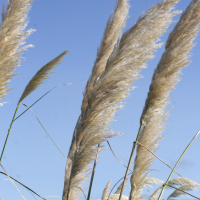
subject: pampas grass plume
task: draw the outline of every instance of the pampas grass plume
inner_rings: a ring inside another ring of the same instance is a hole
[[[111,181],[111,179],[107,184],[103,192],[102,196],[102,200],[107,200],[109,192]]]
[[[88,171],[88,165],[95,159],[96,153],[96,145],[100,144],[108,138],[118,134],[119,133],[113,133],[107,128],[113,120],[116,111],[124,105],[119,103],[129,95],[129,91],[133,89],[131,86],[133,82],[140,78],[139,72],[146,66],[146,62],[154,57],[154,51],[162,45],[157,43],[159,38],[166,30],[171,23],[173,18],[178,12],[170,12],[178,1],[178,0],[163,1],[165,2],[162,4],[156,4],[142,16],[138,20],[135,25],[125,32],[116,44],[106,64],[105,70],[102,73],[98,78],[94,86],[88,99],[87,106],[85,110],[84,115],[80,115],[74,132],[72,141],[67,160],[63,198],[65,200],[70,189],[76,186],[81,188],[81,185],[75,185],[75,179],[85,181],[88,175],[82,176],[84,171]]]
[[[144,126],[139,138],[139,142],[146,146],[150,151],[155,152],[160,141],[162,137],[160,135],[166,126],[165,121],[168,114],[164,109],[168,105],[169,101],[169,95],[172,90],[175,86],[179,80],[179,76],[182,68],[187,66],[190,61],[189,60],[190,57],[189,52],[194,45],[193,41],[196,37],[198,33],[199,29],[200,19],[200,0],[193,0],[188,7],[185,12],[181,15],[180,19],[170,34],[167,40],[165,47],[165,51],[162,56],[160,61],[155,69],[150,87],[141,118],[141,122]],[[132,200],[142,199],[140,195],[142,191],[144,185],[149,173],[149,169],[154,159],[153,155],[139,145],[137,149],[137,155],[135,160],[134,169],[133,173],[131,177],[132,193]]]
[[[28,45],[23,47],[25,39],[35,30],[31,29],[24,31],[28,23],[27,18],[27,14],[30,9],[30,4],[33,0],[9,0],[6,10],[5,8],[5,4],[3,5],[2,12],[2,23],[0,26],[0,100],[9,92],[10,88],[7,87],[10,82],[11,77],[15,75],[13,72],[20,64],[22,56],[22,52],[33,45]]]
[[[56,67],[60,63],[64,56],[66,54],[70,51],[68,50],[65,51],[55,58],[42,67],[32,78],[27,85],[24,91],[21,96],[19,101],[18,104],[20,104],[23,100],[25,98],[32,92],[38,88],[41,84],[45,82],[44,80],[48,78],[48,74],[52,73],[51,70]]]

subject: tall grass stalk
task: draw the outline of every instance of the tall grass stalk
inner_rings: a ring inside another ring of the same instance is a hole
[[[99,152],[103,150],[102,143],[108,141],[108,139],[122,133],[112,132],[110,125],[116,115],[116,111],[124,106],[123,100],[128,97],[130,93],[134,88],[133,83],[142,77],[140,73],[142,69],[146,68],[148,61],[154,58],[155,51],[161,47],[160,38],[167,30],[173,21],[173,18],[181,11],[174,11],[174,7],[180,0],[163,0],[153,5],[146,13],[142,14],[133,26],[123,33],[122,32],[128,18],[129,4],[129,0],[116,0],[115,10],[108,20],[92,70],[91,74],[85,86],[81,108],[81,112],[76,124],[73,134],[70,148],[68,154],[65,170],[64,186],[62,197],[63,200],[76,200],[84,193],[83,184],[91,174],[87,200],[90,199],[93,181]],[[145,103],[140,119],[140,124],[137,136],[134,142],[128,163],[123,181],[115,193],[111,195],[114,186],[109,193],[110,185],[111,181],[109,181],[104,190],[102,196],[102,200],[116,199],[129,198],[122,193],[127,181],[128,171],[132,172],[130,179],[131,187],[129,200],[141,200],[144,196],[142,193],[143,189],[150,185],[163,183],[160,179],[149,178],[150,167],[156,157],[164,163],[155,153],[163,136],[162,133],[166,126],[166,120],[170,112],[166,108],[170,101],[169,97],[170,93],[178,82],[182,68],[189,64],[190,52],[194,45],[193,41],[196,37],[200,29],[200,0],[192,0],[169,35],[165,46],[165,50],[154,72]],[[2,11],[2,23],[0,27],[0,98],[1,101],[9,91],[8,85],[15,69],[20,64],[22,56],[22,52],[33,45],[23,46],[25,40],[34,30],[32,29],[24,31],[28,23],[27,16],[32,0],[9,0],[6,10],[4,5]],[[18,109],[23,100],[44,83],[53,68],[57,66],[68,52],[68,49],[45,65],[34,75],[25,88],[17,104],[4,144],[0,159],[0,166],[4,169],[5,173],[0,173],[8,176],[11,181],[14,180],[33,192],[33,191],[8,175],[1,163],[12,127],[15,120]],[[173,169],[164,185],[158,187],[149,200],[153,200],[156,196],[160,200],[165,187],[172,187],[178,185],[168,199],[180,196],[187,191],[200,186],[200,185],[188,179],[182,177],[170,180],[173,172],[177,173],[175,169],[184,154],[200,132],[199,131],[183,152]],[[133,171],[129,169],[136,149],[136,154]],[[33,104],[28,109],[52,90],[51,89]],[[90,165],[94,161],[93,169],[92,171]],[[0,102],[0,107],[4,104]]]
[[[89,186],[87,200],[91,199],[90,198],[90,196],[92,188],[93,181],[96,168],[98,156],[99,152],[100,144],[98,144],[98,147],[95,162],[94,160],[93,168],[90,181],[90,185]]]
[[[66,53],[68,53],[68,50],[66,50],[58,56],[49,62],[45,65],[34,75],[25,88],[24,91],[21,96],[17,104],[15,112],[9,128],[8,131],[1,155],[0,159],[0,163],[1,163],[5,149],[8,139],[14,120],[15,122],[15,117],[17,113],[19,107],[22,101],[32,92],[38,88],[41,84],[45,82],[44,80],[48,78],[50,78],[46,75],[53,72],[49,72],[58,65],[61,61]]]
[[[73,136],[70,148],[68,155],[68,159],[66,164],[65,173],[65,177],[63,193],[63,198],[67,199],[66,198],[70,175],[72,164],[72,162],[76,148],[77,136],[77,132],[79,128],[81,122],[85,116],[86,112],[88,109],[88,99],[90,98],[92,90],[99,78],[99,77],[105,69],[106,63],[116,44],[118,39],[121,34],[122,30],[125,25],[128,13],[129,6],[128,1],[129,0],[119,0],[116,5],[115,10],[113,16],[111,14],[110,16],[107,23],[101,43],[97,53],[97,57],[93,68],[92,73],[86,85],[81,108],[81,114],[77,122],[77,123]]]
[[[5,142],[4,141],[4,145],[1,153],[0,162],[1,163],[5,149],[8,139],[12,126],[15,119],[15,117],[17,113],[19,107],[19,103],[17,106],[14,114],[10,125],[8,131]]]
[[[30,9],[32,0],[10,0],[5,11],[5,4],[3,5],[2,10],[2,23],[0,26],[0,39],[1,43],[0,54],[0,101],[9,91],[11,89],[6,87],[10,83],[10,79],[16,74],[11,74],[19,65],[21,61],[23,51],[32,46],[33,45],[29,45],[22,47],[25,42],[25,39],[35,30],[31,29],[24,31],[28,23],[27,13]],[[10,131],[12,127],[19,105],[17,105],[14,115],[9,128],[3,148],[1,153],[0,162],[1,163],[5,149],[8,139]]]
[[[24,196],[23,196],[21,192],[15,184],[14,182],[10,177],[4,168],[1,163],[0,164],[2,168],[5,172],[8,177],[12,183],[18,191],[23,199],[26,200]]]
[[[186,10],[181,16],[179,21],[169,35],[165,47],[165,51],[162,56],[154,72],[148,94],[143,111],[141,117],[141,121],[144,120],[144,125],[138,141],[149,149],[150,151],[155,152],[160,141],[163,136],[160,135],[165,128],[165,123],[168,113],[165,109],[169,102],[169,95],[171,91],[179,80],[179,76],[182,68],[187,66],[189,62],[189,57],[190,51],[194,45],[193,41],[196,37],[199,31],[200,17],[200,0],[193,0]],[[132,196],[132,200],[137,200],[143,197],[141,194],[145,181],[149,174],[149,168],[153,162],[154,158],[152,154],[139,145],[137,148],[137,155],[135,160],[133,173],[131,177]]]
[[[34,115],[41,126],[47,135],[54,145],[62,155],[65,159],[66,157],[65,156],[56,144],[51,137],[42,124],[37,116],[30,107],[25,104],[21,103],[28,108]]]
[[[0,172],[2,174],[9,177],[11,179],[19,184],[28,190],[36,195],[42,199],[46,200],[44,199],[46,198],[44,198],[28,187],[17,180],[10,176],[6,173],[2,172]],[[6,178],[6,180],[7,180],[7,179]]]
[[[160,193],[160,194],[158,198],[158,200],[160,200],[165,189],[168,184],[169,181],[174,171],[178,165],[180,161],[188,149],[199,134],[200,132],[200,130],[199,130],[192,140],[190,142],[181,155],[176,163],[169,176],[167,180],[164,184]]]
[[[163,6],[156,4],[142,16],[138,20],[129,30],[125,32],[115,45],[113,51],[107,61],[104,71],[97,77],[93,88],[87,101],[87,106],[80,116],[77,122],[73,136],[65,171],[65,180],[63,194],[63,200],[65,200],[68,192],[68,188],[71,188],[71,200],[79,198],[79,195],[76,186],[81,187],[82,183],[86,180],[88,175],[89,165],[95,158],[96,152],[95,146],[107,140],[108,138],[118,134],[109,131],[108,126],[112,121],[116,111],[124,105],[119,103],[129,95],[129,91],[133,89],[131,86],[133,82],[140,78],[139,71],[146,67],[146,62],[154,57],[154,51],[162,45],[157,43],[159,38],[166,30],[171,23],[174,16],[180,12],[171,12],[174,6],[179,0],[171,0],[167,1],[164,1]],[[118,1],[119,4],[122,1]]]
[[[32,0],[9,0],[7,7],[3,5],[1,18],[2,22],[0,26],[0,39],[1,43],[0,54],[0,100],[5,97],[5,96],[11,89],[7,87],[10,82],[11,78],[17,74],[13,74],[13,72],[20,64],[22,56],[23,51],[32,46],[32,45],[23,46],[27,37],[35,30],[31,29],[24,31],[28,23],[28,19],[27,14],[30,9]]]
[[[121,200],[123,192],[123,191],[127,177],[128,173],[131,163],[132,159],[136,146],[136,142],[134,142],[133,145],[131,153],[129,160],[127,169],[126,170],[126,171],[122,185],[119,197],[119,200]],[[136,139],[136,141],[138,141],[141,131],[143,124],[143,122],[141,122],[138,133]],[[131,200],[131,197],[130,198]]]

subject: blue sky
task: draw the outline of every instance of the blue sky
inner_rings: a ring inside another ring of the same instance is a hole
[[[28,38],[27,43],[36,46],[23,53],[25,58],[15,72],[21,74],[12,78],[10,86],[14,89],[7,95],[3,101],[9,101],[0,110],[0,148],[2,148],[17,103],[26,85],[32,77],[42,66],[68,48],[70,52],[64,58],[62,63],[54,70],[56,74],[51,74],[47,82],[25,99],[23,103],[30,105],[50,89],[57,85],[65,83],[72,83],[82,80],[81,82],[72,85],[59,87],[50,93],[34,106],[33,110],[55,142],[67,157],[72,135],[80,110],[85,83],[90,75],[107,20],[115,5],[115,0],[90,1],[86,0],[47,0],[34,0],[29,15],[30,22],[27,28],[33,28],[37,30]],[[42,196],[59,196],[46,199],[61,199],[62,194],[66,159],[59,153],[37,121],[32,112],[28,111],[14,123],[7,145],[2,163],[8,174],[28,186]],[[172,167],[189,142],[200,128],[200,81],[199,77],[200,71],[200,45],[199,36],[194,41],[198,44],[193,48],[191,62],[188,67],[183,69],[180,82],[176,85],[176,89],[170,94],[171,100],[169,107],[173,108],[168,120],[168,126],[163,133],[167,133],[160,145],[157,155]],[[119,111],[115,121],[112,125],[114,131],[124,133],[124,135],[110,139],[110,143],[114,151],[127,161],[139,126],[139,120],[153,72],[164,49],[163,47],[158,50],[155,58],[148,63],[148,68],[142,71],[143,78],[134,83],[137,88],[132,91],[130,96],[126,100],[125,108]],[[124,175],[125,169],[113,156],[107,149],[100,154],[95,175],[91,199],[100,199],[104,188],[108,181],[112,180],[111,187]],[[199,172],[200,162],[198,158],[200,136],[194,142],[182,160],[177,170],[181,175],[200,183],[200,176]],[[125,31],[133,25],[139,16],[159,0],[130,0],[131,7]],[[7,200],[16,199],[23,199],[9,180],[0,180],[0,198]],[[151,176],[165,181],[171,171],[157,159],[152,167]],[[190,2],[189,0],[183,0],[175,7],[183,11]],[[26,199],[34,199],[32,195],[25,189],[17,185]],[[167,33],[161,38],[164,43],[168,34],[175,24],[174,22],[169,28]],[[127,184],[124,194],[128,196],[131,185]],[[24,111],[26,107],[20,106],[18,114]],[[0,174],[0,179],[8,179]],[[0,0],[1,6],[4,0]],[[89,187],[87,182],[85,188]],[[174,174],[173,178],[178,177]]]

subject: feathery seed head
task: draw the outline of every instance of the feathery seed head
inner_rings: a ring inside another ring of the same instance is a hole
[[[66,170],[66,175],[70,169],[72,178],[66,177],[63,195],[64,200],[66,197],[68,188],[72,186],[67,187],[74,178],[80,173],[88,168],[89,163],[95,159],[96,151],[95,146],[100,143],[117,134],[118,133],[112,133],[107,127],[112,123],[116,110],[122,107],[121,101],[129,95],[129,91],[132,90],[131,84],[139,78],[140,78],[139,72],[146,66],[146,62],[154,57],[153,55],[156,49],[161,46],[157,42],[159,38],[166,30],[166,29],[172,21],[172,17],[178,13],[176,12],[170,13],[173,7],[179,0],[171,0],[163,3],[157,4],[141,17],[139,19],[133,27],[123,34],[121,38],[114,47],[114,49],[107,61],[104,71],[101,72],[96,80],[95,84],[87,97],[86,105],[84,100],[83,103],[87,107],[83,109],[76,126],[70,150],[68,159],[73,160],[72,165],[67,165]],[[74,155],[77,146],[78,148],[76,154]],[[77,167],[79,163],[79,169]]]
[[[87,101],[90,96],[91,96],[91,92],[96,84],[97,80],[104,70],[106,65],[106,63],[116,44],[122,32],[123,27],[124,27],[126,22],[129,9],[129,7],[128,0],[118,0],[116,3],[115,10],[113,16],[111,14],[110,16],[107,23],[102,40],[100,46],[100,47],[97,52],[97,57],[92,70],[92,73],[86,85],[81,109],[82,113],[82,117],[83,116],[88,105]]]
[[[119,194],[112,194],[111,196],[110,194],[109,200],[118,200],[119,198]],[[123,194],[121,199],[124,200],[128,200],[128,197],[124,195]]]
[[[111,179],[107,184],[103,192],[102,196],[102,200],[107,200],[109,192],[111,181]]]
[[[165,51],[162,56],[160,61],[157,66],[154,72],[148,94],[143,111],[141,117],[141,124],[143,120],[145,124],[139,138],[139,142],[146,146],[150,151],[155,152],[158,144],[163,136],[160,136],[166,125],[165,124],[166,118],[168,114],[165,110],[165,108],[169,102],[169,95],[171,91],[179,80],[179,76],[181,73],[181,69],[186,66],[189,62],[189,52],[192,48],[194,46],[193,41],[197,35],[199,30],[200,18],[200,0],[193,0],[186,10],[182,15],[179,21],[170,34],[167,41]],[[131,178],[131,184],[137,186],[133,193],[134,194],[133,198],[134,200],[141,199],[140,194],[147,178],[149,173],[148,170],[152,163],[154,159],[153,155],[146,150],[142,147],[138,145],[137,152],[137,156],[135,160],[134,171]]]
[[[184,185],[183,185],[176,189],[167,199],[168,200],[175,200],[173,199],[187,194],[184,193],[184,192],[193,190],[195,189],[191,186],[192,185],[186,184]],[[196,188],[200,186],[198,185],[197,183]],[[181,191],[185,191],[183,192]]]
[[[34,30],[32,29],[24,31],[28,23],[27,18],[27,14],[30,9],[30,5],[33,0],[10,0],[6,9],[4,3],[2,10],[2,23],[0,26],[0,82],[0,100],[8,93],[11,88],[7,88],[7,86],[10,82],[11,77],[16,75],[12,73],[20,63],[22,56],[22,52],[33,45],[28,45],[21,48],[25,40]]]
[[[19,101],[18,104],[20,104],[24,98],[25,98],[32,92],[38,88],[41,84],[45,82],[45,79],[49,78],[48,74],[52,73],[54,72],[50,72],[52,69],[56,67],[60,63],[63,58],[65,54],[69,52],[69,50],[67,50],[65,51],[55,58],[42,67],[32,78],[27,85],[22,95],[21,96]]]

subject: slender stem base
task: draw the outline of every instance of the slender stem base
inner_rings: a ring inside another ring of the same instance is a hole
[[[158,198],[158,200],[160,200],[165,189],[172,175],[176,168],[183,156],[190,146],[195,139],[198,135],[200,133],[200,129],[197,133],[185,149],[178,160],[170,174],[167,180],[164,184],[162,189]]]
[[[134,141],[131,153],[128,164],[124,178],[121,190],[119,197],[119,200],[121,200],[123,191],[125,185],[125,181],[127,177],[128,172],[130,167],[131,161],[136,147],[136,143]],[[141,122],[139,129],[136,139],[137,142],[139,138],[139,137],[143,124]]]
[[[9,136],[13,123],[15,119],[16,114],[20,104],[18,104],[15,111],[14,115],[9,128],[8,131],[6,139],[4,143],[4,144],[1,155],[0,159],[0,163],[1,163],[4,152],[7,142]]]
[[[96,167],[98,156],[100,144],[98,144],[98,148],[96,158],[94,162],[93,169],[90,182],[88,193],[87,200],[91,199],[90,198],[91,191],[94,177],[94,175]]]

